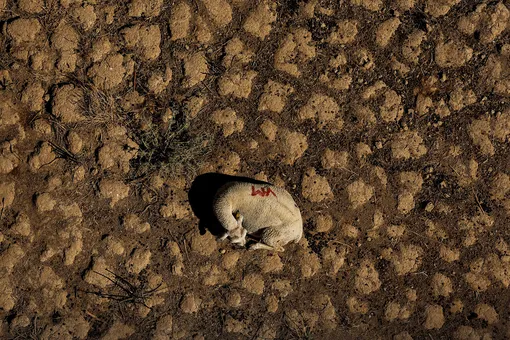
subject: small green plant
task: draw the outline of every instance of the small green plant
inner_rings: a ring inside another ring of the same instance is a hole
[[[131,129],[131,138],[139,145],[138,155],[131,162],[132,173],[130,177],[134,180],[144,178],[155,173],[163,177],[175,174],[184,174],[189,177],[193,176],[196,172],[202,161],[204,156],[210,151],[210,135],[206,134],[193,134],[190,130],[189,123],[183,115],[165,124],[159,122],[157,123],[151,120],[145,123],[143,129]]]

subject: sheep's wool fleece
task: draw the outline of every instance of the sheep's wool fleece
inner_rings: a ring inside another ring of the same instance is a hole
[[[300,211],[297,205],[289,193],[285,190],[269,184],[255,184],[243,182],[230,182],[223,186],[217,193],[214,204],[214,210],[217,217],[221,224],[227,229],[236,227],[236,221],[233,215],[237,211],[244,217],[243,226],[249,233],[253,233],[261,229],[271,227],[280,227],[284,229],[292,225],[298,235],[297,239],[301,238],[302,230],[302,220]]]

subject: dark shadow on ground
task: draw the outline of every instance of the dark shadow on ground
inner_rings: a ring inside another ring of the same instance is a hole
[[[269,184],[269,183],[246,177],[237,176],[233,176],[217,173],[206,173],[196,177],[192,184],[188,194],[188,198],[193,212],[199,220],[199,224],[200,234],[204,235],[208,229],[215,237],[223,234],[224,230],[214,214],[213,209],[213,202],[215,195],[220,188],[228,182],[237,181],[246,182],[256,184]]]

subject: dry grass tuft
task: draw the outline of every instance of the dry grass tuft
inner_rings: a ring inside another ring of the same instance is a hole
[[[138,156],[131,161],[132,174],[130,176],[132,180],[142,179],[156,173],[163,177],[170,176],[176,174],[184,174],[190,178],[195,175],[205,156],[209,153],[211,144],[210,140],[213,136],[206,134],[197,135],[190,132],[189,123],[183,115],[181,117],[170,122],[166,128],[162,128],[162,124],[155,123],[151,120],[145,125],[143,129],[131,129],[132,136],[130,136],[139,146]]]
[[[81,113],[87,118],[82,124],[93,126],[106,127],[113,124],[119,123],[124,118],[118,102],[114,96],[100,89],[91,83],[77,82],[77,86],[83,91],[83,100],[79,101]]]

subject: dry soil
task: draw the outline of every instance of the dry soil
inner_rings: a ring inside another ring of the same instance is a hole
[[[306,1],[192,0],[0,0],[0,337],[16,339],[299,339],[510,339],[510,2],[506,0],[310,0]],[[216,241],[210,233],[201,235],[187,195],[195,176],[210,172],[247,176],[284,186],[296,198],[305,222],[305,237],[282,253],[249,251]]]

